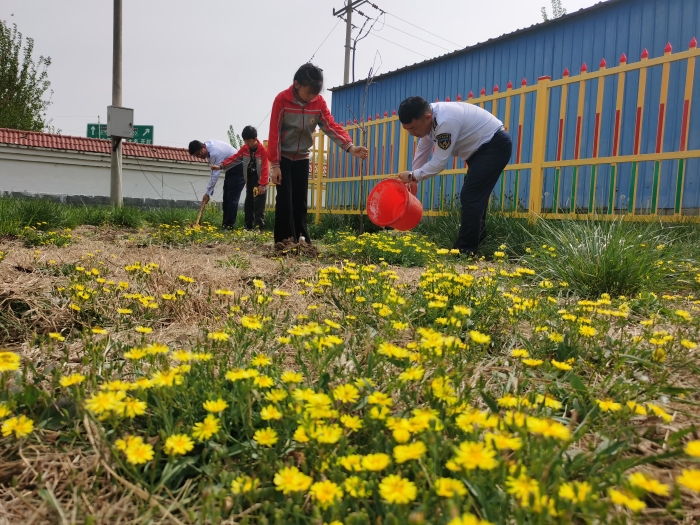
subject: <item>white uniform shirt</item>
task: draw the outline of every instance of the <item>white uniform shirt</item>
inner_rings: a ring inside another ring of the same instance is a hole
[[[413,172],[416,180],[423,180],[436,175],[444,170],[450,157],[456,156],[466,161],[479,147],[489,141],[504,124],[490,113],[473,104],[457,102],[438,102],[431,104],[433,119],[433,124],[429,134],[419,140],[413,159]],[[430,153],[435,149],[429,162]]]
[[[232,146],[228,143],[216,140],[209,140],[204,143],[207,149],[209,163],[213,165],[219,165],[227,158],[237,153],[237,149]],[[211,170],[210,180],[206,192],[208,195],[212,196],[220,175],[221,170]]]

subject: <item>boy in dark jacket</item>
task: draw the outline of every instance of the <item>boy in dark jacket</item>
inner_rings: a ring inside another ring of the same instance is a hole
[[[257,140],[257,130],[251,126],[246,126],[243,130],[241,135],[244,141],[244,146],[235,154],[225,159],[221,164],[222,169],[241,161],[243,165],[243,172],[246,182],[246,194],[244,206],[245,224],[246,229],[258,228],[262,230],[264,226],[264,218],[266,198],[266,191],[269,180],[269,164],[266,147]]]

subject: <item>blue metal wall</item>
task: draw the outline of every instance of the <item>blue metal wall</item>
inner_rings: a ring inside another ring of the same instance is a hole
[[[584,62],[590,71],[596,71],[602,58],[606,59],[609,67],[617,65],[622,54],[626,54],[629,62],[636,62],[646,47],[651,58],[661,56],[668,41],[675,52],[686,50],[691,39],[700,36],[700,0],[615,0],[576,14],[478,46],[460,53],[380,77],[370,86],[367,102],[367,115],[391,113],[405,97],[418,94],[430,101],[449,97],[454,101],[459,93],[465,99],[470,89],[477,96],[483,86],[489,95],[497,84],[503,92],[509,80],[517,88],[524,77],[530,86],[543,74],[558,80],[566,67],[576,76]],[[679,147],[686,61],[672,63],[663,151],[677,151]],[[640,153],[654,153],[662,66],[649,69],[645,99],[644,126],[642,132]],[[620,155],[632,154],[638,71],[627,73],[621,132]],[[337,121],[344,122],[352,118],[348,106],[357,112],[362,106],[365,87],[363,82],[333,90],[332,112]],[[607,79],[601,124],[600,157],[611,154],[617,79]],[[581,148],[581,158],[591,157],[592,150],[597,80],[587,81]],[[684,189],[683,206],[687,213],[700,209],[699,158],[688,161]],[[662,163],[659,203],[660,211],[673,208],[676,161],[666,161]],[[563,159],[573,158],[578,85],[572,85],[569,90]],[[688,149],[700,149],[700,86],[700,68],[696,68]],[[546,160],[555,160],[560,94],[556,89],[551,93]],[[637,190],[637,208],[643,208],[651,197],[653,163],[641,163]],[[523,133],[522,162],[529,162],[531,154],[534,95],[526,98],[525,123]],[[630,165],[621,165],[616,186],[615,208],[625,209],[629,198]],[[580,169],[576,205],[585,206],[588,201],[590,167]],[[598,174],[596,202],[605,202],[609,183],[609,170],[601,169]],[[543,208],[552,207],[553,170],[546,170]],[[570,169],[564,169],[562,175],[560,206],[569,205],[564,202],[571,193]],[[509,196],[527,204],[529,173],[520,172],[519,195]],[[514,103],[507,125],[516,143],[518,105]],[[513,173],[506,173],[506,186],[512,187]],[[497,113],[502,120],[505,106],[502,102]]]

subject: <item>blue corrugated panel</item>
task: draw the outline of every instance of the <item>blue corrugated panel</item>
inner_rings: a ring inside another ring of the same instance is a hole
[[[484,86],[490,95],[495,84],[503,91],[509,80],[518,88],[523,77],[532,85],[543,74],[558,80],[566,67],[576,76],[584,62],[590,71],[596,71],[602,58],[606,59],[609,67],[616,65],[624,52],[630,63],[638,61],[643,50],[648,49],[650,58],[661,56],[666,43],[670,42],[675,52],[685,50],[693,37],[700,37],[700,0],[612,0],[560,19],[511,34],[447,56],[378,77],[370,88],[366,106],[368,115],[390,113],[406,96],[419,95],[429,100],[463,97],[471,90],[477,95]],[[663,151],[679,151],[686,68],[686,60],[671,65]],[[648,69],[640,153],[655,152],[662,66]],[[558,206],[559,211],[586,210],[589,204],[592,167],[579,167],[577,190],[572,192],[573,168],[562,168]],[[621,118],[620,155],[631,155],[633,150],[639,70],[626,74],[624,103]],[[611,156],[612,150],[618,77],[609,75],[606,79],[600,127],[600,157]],[[598,79],[586,82],[585,105],[581,129],[580,158],[592,157]],[[333,91],[332,113],[341,123],[351,118],[348,106],[357,111],[363,104],[364,82],[359,82]],[[511,209],[517,198],[520,210],[527,206],[530,172],[523,169],[520,173],[506,172],[504,184],[505,209]],[[570,84],[564,131],[563,159],[574,159],[579,84]],[[661,165],[659,192],[659,213],[667,213],[674,207],[677,161],[664,161]],[[690,159],[687,164],[683,201],[684,213],[696,213],[700,208],[699,159]],[[548,120],[546,160],[556,160],[557,140],[561,88],[552,88]],[[654,162],[639,164],[636,207],[642,214],[651,208]],[[700,90],[700,68],[696,68],[690,119],[689,150],[700,148]],[[614,193],[615,210],[625,210],[629,207],[631,164],[622,164],[618,168]],[[531,161],[535,94],[527,94],[522,141],[522,163]],[[596,180],[595,202],[598,209],[606,209],[610,190],[610,166],[599,166]],[[350,205],[350,194],[357,203],[357,189],[349,185],[342,191],[337,187],[329,195],[329,204],[342,207]],[[555,169],[546,169],[542,211],[553,210]],[[513,97],[510,121],[505,123],[517,144],[520,97]],[[437,209],[441,204],[429,196],[442,194],[437,179],[432,190],[427,184],[422,199],[426,207]],[[396,128],[393,167],[385,157],[383,173],[396,173],[398,166],[398,132]],[[443,193],[452,200],[453,187],[460,192],[461,176],[455,183],[447,176]],[[504,119],[506,103],[499,101],[498,117]],[[492,201],[499,208],[500,189],[498,184]],[[331,154],[332,161],[345,163],[335,152]],[[515,178],[519,179],[519,190],[515,196]],[[349,173],[335,170],[335,176]],[[491,111],[491,102],[484,108]]]

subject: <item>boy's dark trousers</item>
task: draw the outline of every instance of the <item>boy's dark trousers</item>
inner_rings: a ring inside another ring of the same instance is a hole
[[[276,199],[274,237],[275,242],[281,242],[292,237],[293,241],[298,243],[300,235],[304,237],[306,242],[310,244],[310,238],[307,227],[307,202],[309,171],[309,159],[303,159],[295,161],[282,157],[280,164],[282,183],[276,187],[277,194]]]
[[[265,193],[254,196],[254,188],[260,188],[257,180],[248,180],[246,186],[246,196],[244,204],[245,228],[249,230],[255,228],[262,230],[264,226],[264,218],[266,199],[266,195]]]
[[[242,163],[238,163],[225,172],[224,186],[223,191],[223,201],[222,205],[223,211],[223,228],[233,228],[236,221],[240,198],[245,182]]]
[[[461,223],[458,236],[454,246],[462,252],[468,255],[474,255],[480,242],[484,240],[487,235],[485,222],[489,198],[503,170],[510,160],[512,149],[511,136],[501,128],[490,140],[473,153],[467,161],[468,168],[460,194],[461,210]]]

